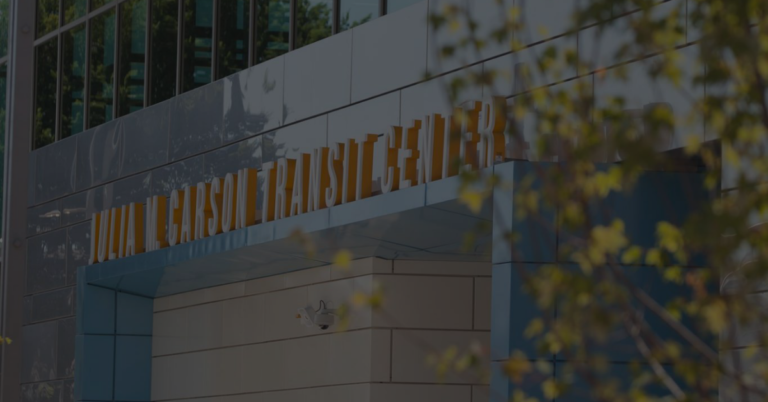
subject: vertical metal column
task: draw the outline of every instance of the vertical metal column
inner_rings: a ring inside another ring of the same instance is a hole
[[[2,286],[0,293],[2,320],[2,334],[14,340],[13,345],[2,345],[2,367],[0,371],[0,401],[21,401],[22,331],[22,310],[26,265],[26,213],[29,176],[29,159],[31,144],[33,112],[34,62],[35,1],[25,0],[12,0],[10,6],[9,31],[9,50],[6,133],[3,220]]]

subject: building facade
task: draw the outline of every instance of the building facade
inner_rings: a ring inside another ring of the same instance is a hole
[[[498,192],[474,215],[456,200],[459,180],[443,158],[424,162],[415,155],[389,156],[410,134],[414,152],[438,145],[447,158],[462,151],[437,134],[429,138],[453,111],[444,92],[445,83],[469,70],[508,69],[531,62],[545,46],[570,47],[576,39],[563,36],[576,1],[542,0],[527,3],[530,24],[547,26],[523,39],[526,48],[512,55],[500,44],[444,62],[438,56],[440,46],[465,32],[433,31],[428,21],[447,1],[429,0],[9,0],[0,14],[8,33],[8,48],[0,47],[1,104],[8,109],[5,171],[3,229],[3,332],[15,342],[2,349],[2,399],[9,401],[457,401],[507,400],[513,388],[499,370],[512,349],[534,350],[520,335],[529,318],[511,263],[557,262],[557,232],[545,225],[530,223],[523,256],[513,255],[491,230],[497,220],[513,225],[514,194]],[[616,94],[626,95],[635,109],[663,101],[682,117],[691,107],[676,91],[652,89],[640,60],[629,64],[630,83],[595,79],[595,71],[568,71],[561,77],[535,77],[537,85],[588,83],[597,104]],[[537,163],[557,162],[556,156],[540,155],[533,149],[503,142],[476,162],[515,183]],[[467,373],[438,378],[427,357],[452,345],[469,345],[487,351],[490,377]],[[459,103],[473,105],[482,117],[492,113],[491,97],[503,96],[510,102],[525,89],[511,73],[507,79],[463,93]],[[346,317],[327,330],[302,324],[295,311],[306,306],[321,307],[350,309]],[[617,46],[591,26],[577,33],[579,53]],[[630,199],[611,200],[619,217],[641,209],[660,221],[659,206]],[[701,184],[701,172],[664,176],[671,193],[682,183]],[[381,310],[348,301],[380,290],[386,294]],[[687,32],[677,51],[686,59],[694,60],[696,32]],[[482,222],[491,223],[467,252],[462,235]],[[494,17],[494,1],[470,0],[479,19]],[[660,145],[660,152],[682,147],[680,131]],[[338,265],[338,249],[350,250],[350,267]],[[631,228],[639,239],[653,236],[646,224]],[[685,6],[685,0],[672,0],[656,6],[661,10]],[[565,357],[548,354],[554,371]],[[634,356],[616,354],[617,369]],[[504,127],[478,127],[496,136]],[[678,218],[688,213],[689,204],[678,206]],[[656,290],[659,285],[646,278],[637,280]],[[533,141],[537,133],[527,127],[526,140]],[[736,186],[724,176],[723,189]]]

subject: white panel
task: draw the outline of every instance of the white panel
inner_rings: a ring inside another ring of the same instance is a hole
[[[380,273],[391,273],[392,269],[393,261],[376,258],[366,258],[364,259],[354,260],[347,267],[343,267],[335,265],[331,265],[331,279],[337,279]]]
[[[350,100],[350,87],[352,40],[352,31],[347,31],[322,40],[291,52],[285,55],[285,106],[287,110],[286,124],[349,104]]]
[[[154,312],[184,307],[228,299],[244,295],[244,284],[241,282],[230,284],[183,293],[155,299],[154,304]]]
[[[330,374],[329,383],[351,383],[385,381],[389,381],[389,352],[390,342],[388,330],[360,330],[356,331],[341,332],[330,335],[330,359],[328,369]]]
[[[364,276],[313,285],[308,288],[308,300],[309,304],[318,309],[322,299],[328,308],[335,309],[346,306],[348,314],[346,323],[342,323],[337,317],[336,324],[329,330],[338,330],[342,325],[346,324],[345,329],[357,329],[371,326],[372,318],[371,308],[366,306],[362,307],[355,306],[352,302],[354,294],[359,293],[370,295],[372,278],[371,276]],[[317,333],[323,333],[324,331],[317,328],[312,328],[310,332]]]
[[[391,326],[404,328],[472,329],[473,303],[473,278],[425,276],[375,276],[375,280],[380,285],[384,292],[383,303],[382,307],[374,312],[374,326]]]
[[[491,330],[491,320],[490,316],[491,312],[491,278],[475,278],[474,309],[474,329],[485,330]]]
[[[491,401],[490,390],[489,386],[472,386],[472,402],[487,402]]]
[[[180,309],[159,313],[153,314],[153,327],[152,350],[153,357],[154,356],[178,353],[189,350],[189,343],[187,338],[188,330],[188,313],[187,309]]]
[[[227,346],[247,344],[259,342],[265,340],[264,317],[264,295],[258,295],[250,297],[240,298],[225,301],[223,305],[223,316],[222,345]]]
[[[187,327],[189,332],[187,334],[189,341],[189,350],[196,350],[216,348],[222,346],[222,342],[223,328],[222,324],[223,320],[223,302],[219,302],[209,304],[194,306],[189,308],[187,317],[188,323]]]
[[[390,384],[371,384],[371,397],[370,402],[467,402],[471,402],[471,386],[465,385],[432,385]]]
[[[405,11],[391,14],[359,26],[353,29],[352,80],[352,102],[372,97],[416,82],[422,79],[426,70],[427,32],[427,2],[423,1],[411,6]]]
[[[491,263],[487,262],[440,261],[401,260],[396,260],[394,263],[394,273],[399,274],[443,275],[470,276],[491,276]]]
[[[274,340],[298,337],[311,334],[314,330],[306,327],[296,318],[297,310],[307,305],[307,289],[304,287],[264,294],[264,340]]]
[[[427,363],[428,355],[433,352],[438,353],[446,350],[450,347],[457,347],[461,353],[465,352],[473,342],[478,342],[487,350],[490,340],[490,332],[468,331],[436,331],[394,330],[392,345],[392,382],[401,382],[431,383],[439,381],[435,367],[430,367]],[[470,383],[477,384],[483,382],[477,372],[466,371],[461,373],[448,373],[445,377],[445,383]],[[429,344],[429,348],[424,347]]]
[[[247,295],[263,293],[275,291],[327,281],[330,279],[330,268],[327,266],[301,270],[289,273],[252,280],[245,283],[245,294]]]

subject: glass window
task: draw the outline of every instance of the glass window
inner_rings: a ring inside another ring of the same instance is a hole
[[[8,38],[9,20],[9,6],[10,2],[7,0],[0,0],[0,57],[3,57],[7,55]],[[5,79],[5,76],[2,77]]]
[[[95,10],[104,5],[113,1],[114,0],[91,0],[91,10]]]
[[[225,0],[220,3],[219,18],[218,26],[219,32],[217,54],[218,69],[217,73],[218,77],[224,77],[247,68],[249,64],[248,58],[249,40],[250,2],[247,0]]]
[[[58,28],[59,24],[59,0],[37,0],[37,37],[40,37]]]
[[[211,69],[212,65],[212,34],[213,0],[184,0],[184,29],[182,65],[182,93],[204,85],[212,81]]]
[[[62,36],[62,60],[61,83],[61,108],[60,137],[65,138],[83,131],[84,127],[83,113],[84,109],[84,100],[86,49],[86,36],[85,23],[65,32]]]
[[[143,108],[144,102],[145,57],[146,49],[146,22],[147,0],[130,0],[121,4],[120,15],[119,50],[119,61],[117,77],[118,87],[118,115],[123,116]]]
[[[179,17],[179,0],[154,0],[152,4],[152,44],[149,49],[151,58],[149,77],[150,82],[149,95],[150,104],[159,103],[176,95],[176,58]]]
[[[54,142],[55,138],[56,103],[57,83],[57,65],[58,43],[57,37],[40,45],[35,49],[36,55],[35,88],[34,144],[34,148],[39,148],[43,146]]]
[[[151,45],[150,50],[151,54],[150,73],[150,103],[155,104],[176,96],[177,61],[178,7],[178,0],[152,0]]]
[[[86,0],[63,0],[63,6],[64,24],[71,22],[85,15],[86,13]]]
[[[89,83],[90,93],[88,115],[88,126],[93,127],[111,120],[113,116],[114,94],[113,88],[114,82],[115,56],[115,10],[110,11],[93,18],[91,24],[90,65]]]
[[[399,10],[410,6],[419,2],[421,0],[386,0],[387,14],[392,13]]]
[[[333,14],[333,0],[296,0],[295,48],[300,48],[330,36],[332,34]]]
[[[3,205],[3,195],[4,161],[5,135],[6,111],[6,97],[7,75],[7,64],[0,65],[0,210]],[[0,214],[0,239],[2,236],[2,214]]]
[[[281,55],[289,51],[290,15],[290,0],[257,0],[256,41],[256,63],[260,63]]]
[[[340,0],[340,12],[339,31],[344,31],[369,21],[379,16],[379,0]]]

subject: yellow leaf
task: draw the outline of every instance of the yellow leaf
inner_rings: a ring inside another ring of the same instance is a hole
[[[459,201],[470,209],[475,214],[479,213],[482,207],[483,200],[483,196],[480,192],[468,189],[464,189],[459,196]]]
[[[352,255],[347,249],[343,249],[338,251],[334,257],[333,262],[336,265],[343,268],[348,268],[352,260]]]
[[[527,373],[531,371],[532,367],[530,361],[521,353],[523,352],[516,351],[504,365],[503,369],[509,378],[518,383],[522,381],[523,376]]]

